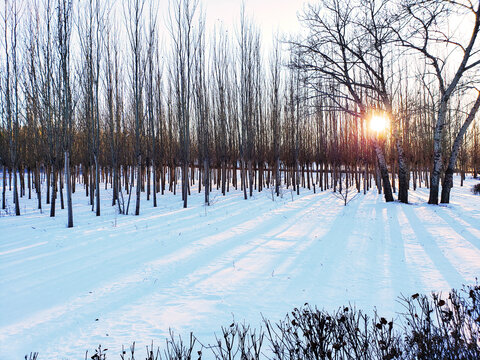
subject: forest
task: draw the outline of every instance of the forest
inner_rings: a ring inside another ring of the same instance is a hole
[[[198,183],[198,192],[204,192],[206,205],[213,187],[226,196],[231,188],[241,189],[246,200],[256,191],[273,191],[278,197],[283,188],[293,188],[298,194],[302,188],[324,191],[364,193],[376,186],[387,201],[409,202],[409,192],[419,187],[429,187],[429,204],[449,203],[454,173],[479,175],[480,169],[480,122],[476,116],[480,103],[480,49],[478,37],[480,22],[480,1],[346,0],[325,0],[305,5],[298,17],[303,29],[299,34],[279,34],[273,44],[263,44],[259,28],[241,7],[234,33],[221,27],[209,27],[200,0],[172,0],[159,9],[154,1],[46,0],[33,1],[5,0],[2,11],[0,162],[3,178],[2,209],[6,209],[6,189],[12,190],[16,216],[20,214],[22,197],[38,198],[38,209],[45,208],[53,218],[59,208],[68,210],[68,227],[73,227],[72,192],[83,191],[97,217],[101,215],[100,194],[107,186],[113,189],[112,203],[120,214],[141,213],[141,193],[156,207],[166,192],[177,193],[186,209],[193,184]],[[161,20],[165,18],[168,34],[161,34]],[[165,35],[168,41],[158,40]]]
[[[33,360],[137,358],[158,359],[478,359],[480,355],[480,109],[480,0],[0,0],[0,296],[0,358]]]

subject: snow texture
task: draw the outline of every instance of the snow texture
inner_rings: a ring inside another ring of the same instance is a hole
[[[478,181],[469,178],[461,188],[457,178],[452,193],[452,204],[445,206],[427,205],[428,190],[424,188],[409,192],[412,204],[385,203],[375,190],[358,196],[346,206],[329,191],[314,194],[302,188],[300,197],[285,188],[281,198],[272,198],[272,191],[255,192],[253,199],[245,200],[240,190],[231,192],[224,197],[214,189],[210,208],[203,205],[203,196],[193,186],[188,209],[183,209],[180,195],[159,196],[157,209],[143,196],[140,216],[121,216],[111,204],[111,189],[101,188],[102,214],[99,218],[92,212],[82,186],[78,185],[74,198],[74,229],[66,228],[66,210],[61,210],[57,199],[57,217],[50,218],[47,204],[42,215],[36,208],[36,199],[21,198],[22,217],[8,216],[3,210],[0,222],[0,360],[20,359],[31,351],[40,351],[40,359],[84,359],[86,349],[91,351],[100,344],[115,358],[122,347],[136,341],[140,353],[153,340],[162,347],[170,329],[186,338],[191,330],[204,343],[212,343],[221,326],[230,324],[233,319],[260,328],[262,315],[274,321],[307,302],[330,311],[350,302],[371,313],[375,306],[380,314],[393,317],[403,309],[396,299],[401,294],[409,295],[416,292],[445,291],[475,282],[480,273],[480,197],[472,194],[469,189]],[[8,192],[10,209],[12,196]]]

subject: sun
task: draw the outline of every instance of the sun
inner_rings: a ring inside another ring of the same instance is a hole
[[[388,119],[386,116],[378,115],[373,115],[370,121],[370,129],[378,134],[384,131],[388,126]]]

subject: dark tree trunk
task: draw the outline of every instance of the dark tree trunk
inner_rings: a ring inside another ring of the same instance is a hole
[[[112,188],[113,186],[112,193],[113,191],[112,200],[112,206],[115,206],[118,199],[118,181],[117,176],[118,178],[118,173],[115,165],[112,166],[113,178],[112,182],[113,180]]]
[[[41,188],[40,169],[39,171],[38,165],[36,165],[35,172],[35,188],[37,195],[38,205],[38,209],[40,210],[42,209],[41,198]]]
[[[398,190],[398,200],[403,203],[408,203],[408,191],[409,183],[408,176],[409,172],[408,171],[408,167],[405,162],[405,158],[403,153],[403,149],[397,147],[398,155],[398,179],[399,183]]]
[[[242,162],[241,167],[242,165],[241,174],[241,185],[243,186],[244,198],[246,201],[248,197],[247,198],[246,180],[246,165],[244,160],[242,160]]]
[[[6,182],[7,184],[6,177],[6,169],[7,169],[5,165],[3,167],[3,180],[2,197],[2,209],[6,209]]]
[[[225,196],[226,194],[226,182],[229,181],[225,178],[227,177],[226,162],[225,160],[222,160],[222,195]]]
[[[46,203],[47,205],[50,204],[50,200],[51,182],[51,176],[50,167],[48,166],[45,167],[46,175],[46,184],[47,188],[46,199]]]
[[[13,185],[15,208],[15,212],[16,216],[19,216],[20,214],[19,198],[18,194],[17,175],[17,170],[15,165],[14,164],[13,171]]]
[[[152,166],[153,168],[152,173],[153,171],[153,185],[152,183],[153,191],[152,195],[153,197],[153,206],[156,207],[157,207],[157,195],[156,197],[158,184],[157,179],[157,171],[154,161]]]
[[[451,189],[453,186],[453,178],[454,168],[453,168],[449,166],[445,172],[442,189],[441,198],[441,203],[449,203]]]
[[[187,203],[189,182],[188,175],[188,164],[186,161],[183,166],[182,175],[182,187],[183,207],[186,208],[187,208]]]
[[[280,161],[278,156],[277,155],[275,162],[275,190],[277,197],[280,195],[281,178],[280,169]]]
[[[65,150],[65,177],[67,196],[67,209],[68,213],[67,226],[69,228],[73,227],[73,209],[72,202],[71,181],[70,171],[69,152]]]
[[[390,202],[394,201],[388,170],[383,152],[379,145],[377,141],[375,141],[374,146],[378,161],[379,168],[383,186],[384,197],[386,202]]]
[[[100,190],[99,181],[100,183],[99,175],[100,177],[99,171],[98,156],[96,155],[94,156],[95,164],[95,187],[96,207],[96,216],[100,216],[101,212],[100,211]]]
[[[151,182],[150,180],[151,174],[150,162],[148,158],[147,159],[146,177],[147,187],[146,191],[147,193],[147,201],[151,200],[150,199],[150,194],[151,188],[150,190]]]
[[[63,178],[61,169],[59,169],[59,190],[60,198],[61,208],[63,211],[64,207],[64,203],[63,190]]]
[[[468,128],[474,119],[477,112],[480,106],[480,91],[475,103],[456,137],[452,147],[452,149],[445,175],[442,188],[441,199],[441,203],[449,203],[450,195],[450,191],[453,186],[453,175],[458,155],[463,138]]]
[[[253,195],[253,190],[254,176],[255,176],[253,167],[252,160],[249,160],[248,163],[248,167],[249,185],[249,196],[252,197]]]
[[[138,155],[137,162],[137,179],[136,198],[137,196],[136,204],[135,215],[138,216],[140,212],[140,205],[141,193],[142,175],[141,156],[142,155]],[[132,180],[132,185],[133,183],[133,178]]]
[[[210,205],[209,197],[210,195],[210,174],[209,163],[208,159],[205,158],[204,161],[204,176],[205,196],[205,204]]]
[[[55,213],[56,193],[56,174],[55,167],[52,166],[52,172],[51,191],[51,202],[50,217],[55,217]]]
[[[445,119],[447,110],[448,98],[446,99],[442,98],[442,102],[438,111],[438,116],[436,125],[434,133],[434,148],[433,165],[430,177],[430,185],[429,204],[438,204],[439,183],[442,167],[442,136],[445,123]]]
[[[31,199],[31,170],[29,166],[27,169],[27,174],[28,190],[28,199]]]

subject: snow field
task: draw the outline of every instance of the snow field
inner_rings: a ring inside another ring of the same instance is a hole
[[[470,188],[476,181],[469,178],[462,189],[457,181],[452,191],[452,204],[445,206],[428,206],[428,188],[410,192],[411,204],[385,203],[375,190],[360,195],[346,206],[329,191],[318,193],[301,189],[300,197],[283,188],[283,197],[272,200],[271,191],[255,192],[253,198],[244,201],[242,191],[232,191],[225,196],[214,189],[210,208],[203,205],[203,196],[193,186],[188,209],[182,209],[181,195],[159,195],[156,209],[142,192],[141,215],[119,216],[111,203],[111,189],[101,187],[102,215],[98,217],[92,212],[82,186],[78,185],[74,198],[74,229],[66,229],[66,210],[57,209],[57,217],[50,218],[47,204],[42,215],[36,208],[36,199],[20,198],[22,217],[0,215],[0,360],[20,359],[30,351],[40,351],[40,359],[84,359],[86,349],[91,351],[101,343],[114,359],[123,344],[127,346],[135,340],[140,353],[152,341],[162,346],[170,328],[186,338],[191,331],[205,344],[213,342],[221,327],[230,324],[233,318],[259,328],[262,315],[274,321],[281,319],[287,312],[307,302],[330,311],[350,302],[370,314],[375,306],[380,314],[392,317],[403,310],[396,298],[401,294],[409,295],[416,292],[445,291],[473,283],[480,274],[480,197],[471,194]]]

